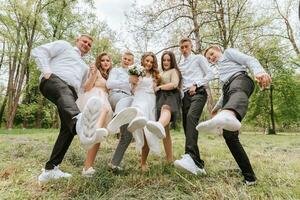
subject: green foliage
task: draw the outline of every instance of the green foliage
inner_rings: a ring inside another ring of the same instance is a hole
[[[270,40],[260,44],[256,51],[255,55],[263,66],[265,67],[266,71],[270,73],[272,77],[273,97],[273,101],[276,124],[282,129],[291,128],[295,128],[299,126],[300,114],[300,104],[299,106],[300,90],[299,79],[295,73],[294,65],[284,56],[284,50],[279,47],[277,40]],[[270,90],[261,91],[257,86],[251,98],[249,106],[249,111],[246,120],[251,124],[263,127],[269,127],[270,123],[270,99],[269,101]]]
[[[99,21],[95,13],[94,3],[92,1],[66,0],[60,1],[46,0],[46,1],[32,0],[22,1],[16,0],[10,1],[0,1],[3,5],[0,9],[0,27],[3,27],[0,31],[0,41],[5,41],[7,48],[5,52],[5,63],[11,62],[15,58],[22,66],[25,54],[24,53],[29,46],[35,47],[42,44],[60,39],[68,41],[75,45],[76,37],[80,34],[85,33],[94,36],[94,41],[93,49],[90,55],[90,61],[94,62],[96,57],[100,52],[105,51],[111,54],[114,63],[119,63],[121,57],[118,49],[114,47],[114,42],[116,41],[115,34],[106,23]],[[43,97],[39,91],[39,79],[40,73],[34,61],[32,60],[25,66],[26,72],[24,75],[26,83],[21,87],[23,88],[14,120],[14,125],[25,127],[40,127],[49,128],[58,126],[58,115],[55,106]],[[13,57],[15,53],[14,50],[15,39],[17,30],[21,30],[19,39],[20,43],[17,50],[20,52],[15,55],[18,57]],[[32,28],[36,22],[36,28],[32,43],[28,43]],[[9,74],[12,80],[17,75]],[[1,69],[9,68],[6,64]],[[0,103],[4,101],[1,97]],[[21,74],[16,71],[15,74]],[[20,27],[17,26],[19,23]]]

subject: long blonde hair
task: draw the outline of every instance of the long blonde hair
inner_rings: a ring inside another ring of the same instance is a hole
[[[151,56],[153,59],[153,65],[151,70],[150,71],[150,72],[153,76],[156,83],[159,84],[160,82],[160,77],[158,68],[158,64],[157,59],[154,53],[152,52],[147,52],[143,54],[141,60],[141,64],[143,67],[143,63],[146,57]]]

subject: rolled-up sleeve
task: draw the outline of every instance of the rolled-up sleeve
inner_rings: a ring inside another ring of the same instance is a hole
[[[247,67],[248,68],[252,71],[253,75],[257,75],[257,74],[265,72],[265,70],[264,69],[256,58],[252,57],[241,52],[235,49],[227,49],[226,52],[226,54],[229,59]]]
[[[210,69],[209,64],[205,57],[201,55],[201,57],[200,55],[198,61],[198,65],[200,69],[200,71],[201,69],[204,75],[203,79],[202,79],[196,83],[198,87],[202,85],[208,85],[209,81],[213,80],[214,76],[214,74],[212,70]]]
[[[57,41],[45,44],[37,47],[33,49],[31,54],[35,60],[38,68],[43,74],[52,73],[50,65],[50,59],[58,55],[63,52],[68,45],[70,45],[69,43],[65,41],[60,40],[58,41]]]

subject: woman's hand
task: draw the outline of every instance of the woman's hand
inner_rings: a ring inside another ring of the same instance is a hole
[[[97,73],[97,68],[95,64],[91,64],[90,67],[90,72],[92,76],[96,75]]]
[[[154,91],[155,93],[161,90],[161,87],[159,85],[158,87],[154,86]]]
[[[139,80],[139,77],[136,75],[130,75],[129,78],[129,82],[134,85],[138,85],[137,84]]]

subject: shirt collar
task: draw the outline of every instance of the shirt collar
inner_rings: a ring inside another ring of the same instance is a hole
[[[184,62],[185,62],[189,61],[192,57],[193,56],[192,53],[190,55],[184,58]]]
[[[224,54],[222,54],[218,61],[217,62],[217,63],[221,62],[225,60]]]

